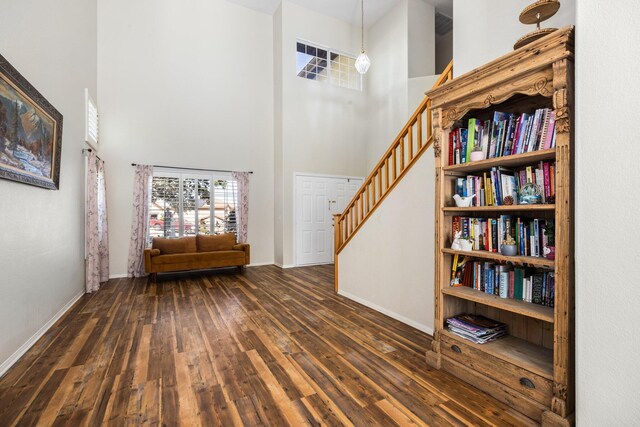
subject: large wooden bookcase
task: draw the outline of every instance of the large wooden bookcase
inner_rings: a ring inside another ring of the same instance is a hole
[[[428,93],[432,101],[436,170],[435,259],[435,329],[432,347],[426,356],[429,365],[452,373],[543,425],[572,425],[574,409],[574,314],[573,201],[573,132],[572,125],[574,60],[573,27],[564,28],[468,73]],[[553,108],[556,119],[556,148],[456,165],[449,165],[449,132],[469,118],[490,119],[494,111],[530,113],[537,108]],[[497,218],[501,213],[531,218],[555,219],[555,261],[544,258],[517,256],[511,257],[484,251],[461,252],[452,249],[452,215]],[[467,174],[487,172],[496,166],[515,168],[537,165],[542,160],[556,162],[556,189],[555,204],[457,208],[453,202],[456,178]],[[467,287],[449,287],[453,257],[457,253],[480,260],[531,267],[544,267],[555,270],[555,308],[510,299],[502,299]],[[481,345],[463,339],[447,331],[445,319],[463,313],[479,314],[507,323],[509,336]]]

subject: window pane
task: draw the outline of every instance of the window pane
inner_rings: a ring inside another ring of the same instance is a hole
[[[198,233],[203,234],[211,234],[211,215],[210,202],[211,198],[210,194],[211,186],[211,179],[198,179]]]
[[[237,228],[235,212],[237,199],[237,186],[235,181],[216,180],[206,176],[200,177],[181,177],[154,176],[152,183],[152,201],[150,207],[149,237],[163,237],[172,238],[193,235],[197,233],[208,234],[231,232],[235,233]]]
[[[314,57],[303,53],[297,53],[296,60],[296,72],[300,77],[300,72],[302,71],[306,71],[306,69],[310,61],[314,59]]]
[[[214,230],[215,234],[235,232],[237,228],[236,217],[236,211],[237,187],[235,181],[216,180],[214,184],[215,199],[214,212],[215,219],[214,226]]]
[[[154,177],[152,183],[152,201],[150,209],[150,222],[149,227],[151,237],[179,237],[179,178],[169,177]]]
[[[355,66],[355,57],[334,52],[316,46],[310,45],[305,42],[298,42],[296,49],[296,74],[300,77],[312,80],[323,81],[328,81],[335,85],[352,89],[362,90],[361,84],[362,78],[358,73],[356,78],[352,75],[356,73]]]
[[[191,235],[195,234],[196,212],[196,190],[197,180],[193,178],[183,179],[183,198],[182,202],[183,206],[182,227],[180,231],[180,235],[183,236]]]

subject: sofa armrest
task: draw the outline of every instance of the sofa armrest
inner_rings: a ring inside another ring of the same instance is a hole
[[[233,246],[233,250],[241,250],[245,252],[245,263],[246,265],[250,264],[250,245],[246,243],[241,243],[243,244],[237,244]]]
[[[147,273],[151,273],[151,258],[154,256],[160,255],[160,251],[161,250],[157,249],[146,248],[144,251],[145,268],[145,272]]]

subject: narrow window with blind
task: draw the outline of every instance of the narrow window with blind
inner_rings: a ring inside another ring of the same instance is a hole
[[[98,110],[95,101],[91,97],[88,89],[85,88],[85,141],[93,148],[97,150],[98,148],[98,141],[99,123]]]
[[[200,234],[207,234],[236,233],[237,229],[236,209],[237,205],[237,182],[229,177],[206,174],[180,173],[160,171],[153,172],[149,225],[149,238],[157,237],[174,238]]]

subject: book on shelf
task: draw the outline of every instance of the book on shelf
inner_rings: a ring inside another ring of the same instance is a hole
[[[454,260],[455,269],[452,268],[452,277],[451,286],[455,287],[464,286],[486,294],[495,296],[504,299],[511,299],[550,307],[554,307],[555,283],[555,276],[553,271],[512,266],[486,261],[474,261],[466,258],[460,264],[460,258]]]
[[[548,247],[548,238],[544,231],[546,225],[553,224],[554,220],[531,218],[526,218],[510,215],[501,215],[497,218],[479,218],[454,215],[452,219],[452,237],[457,231],[461,231],[461,238],[472,241],[472,250],[487,251],[501,254],[501,245],[510,236],[515,242],[518,256],[544,257],[544,249]]]
[[[468,119],[467,126],[454,129],[449,134],[449,165],[468,163],[470,160],[470,155],[475,147],[480,147],[486,159],[526,153],[555,147],[555,114],[553,110],[548,108],[540,108],[531,113],[514,114],[495,111],[492,120],[482,120],[475,118]]]
[[[447,328],[452,333],[460,337],[478,344],[483,344],[489,342],[506,335],[507,329],[507,325],[485,317],[480,315],[468,314],[462,314],[446,319]]]
[[[480,175],[470,175],[456,178],[455,185],[455,190],[458,195],[465,197],[474,194],[471,205],[475,207],[490,206],[519,205],[520,201],[518,196],[522,187],[529,183],[535,184],[539,187],[543,203],[552,203],[555,199],[555,162],[541,161],[537,165],[514,170],[499,166],[494,167]]]

